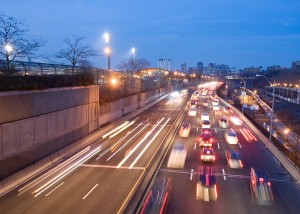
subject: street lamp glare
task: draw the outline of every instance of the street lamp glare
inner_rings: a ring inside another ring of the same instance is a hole
[[[13,50],[12,46],[10,44],[6,44],[5,46],[5,50],[9,53]]]
[[[110,48],[106,48],[105,51],[106,54],[110,54],[111,51]]]
[[[131,49],[132,54],[135,54],[136,53],[136,49],[134,48]]]
[[[110,37],[109,33],[105,32],[107,33],[104,33],[103,37],[106,43],[109,43],[110,39]]]

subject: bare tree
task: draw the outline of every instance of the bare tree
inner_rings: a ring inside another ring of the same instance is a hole
[[[149,63],[146,59],[142,58],[138,59],[130,58],[126,60],[125,60],[119,64],[117,66],[118,69],[122,71],[129,72],[130,72],[131,76],[133,76],[133,73],[136,73],[144,68],[149,67],[150,65],[150,61]]]
[[[75,67],[75,66],[81,63],[82,64],[90,64],[88,60],[89,57],[96,56],[98,55],[96,50],[94,50],[88,45],[83,43],[84,38],[80,36],[73,35],[73,39],[65,39],[64,41],[67,47],[57,52],[56,55],[57,58],[66,59],[72,66],[72,70],[74,73]]]
[[[4,56],[6,63],[6,73],[9,73],[11,61],[20,58],[29,57],[33,57],[37,55],[36,53],[39,48],[45,45],[44,41],[33,40],[29,41],[30,40],[23,38],[28,30],[26,25],[24,21],[16,18],[7,16],[0,12],[0,56]]]

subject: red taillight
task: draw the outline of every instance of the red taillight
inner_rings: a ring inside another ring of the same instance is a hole
[[[215,156],[213,156],[213,161],[215,161]]]
[[[268,184],[266,185],[271,186],[271,183],[269,182],[266,183]]]
[[[263,178],[259,178],[259,181],[262,182],[265,180]]]
[[[241,160],[239,160],[239,162],[242,168],[243,168],[243,165]]]

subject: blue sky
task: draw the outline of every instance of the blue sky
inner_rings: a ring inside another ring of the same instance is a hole
[[[94,66],[105,68],[107,60],[103,52],[105,45],[102,36],[104,32],[109,32],[111,36],[110,44],[112,51],[112,68],[123,60],[130,57],[130,49],[135,46],[137,58],[143,57],[150,61],[153,67],[157,66],[157,59],[164,58],[172,60],[171,69],[179,69],[182,63],[186,63],[190,66],[196,66],[196,62],[203,62],[205,66],[210,62],[227,64],[232,67],[241,68],[253,66],[261,66],[265,68],[270,65],[280,65],[290,67],[292,61],[300,60],[300,0],[189,0],[182,1],[162,0],[80,0],[53,0],[49,1],[43,0],[0,0],[0,11],[10,16],[25,20],[29,28],[28,37],[42,39],[48,43],[40,51],[51,56],[60,49],[64,47],[63,39],[72,37],[73,34],[85,37],[85,41],[102,55],[91,59]]]

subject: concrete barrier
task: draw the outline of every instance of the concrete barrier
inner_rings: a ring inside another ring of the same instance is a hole
[[[258,128],[249,121],[247,117],[246,117],[237,109],[233,106],[228,103],[220,97],[218,98],[227,106],[234,110],[236,114],[244,120],[249,127],[258,137],[265,145],[270,151],[277,159],[282,165],[291,175],[297,182],[298,183],[300,184],[300,170],[291,162],[289,158],[284,155],[280,150],[278,150],[276,146],[270,142],[268,138],[260,132]]]
[[[120,118],[113,123],[110,124],[87,136],[80,140],[78,140],[72,144],[46,157],[32,165],[20,171],[5,179],[0,182],[0,196],[15,188],[29,179],[38,174],[46,170],[56,162],[67,156],[69,156],[77,152],[93,142],[112,129],[118,126],[125,121],[133,118],[162,100],[166,98],[169,94],[160,97],[154,101],[140,108],[125,116]]]

